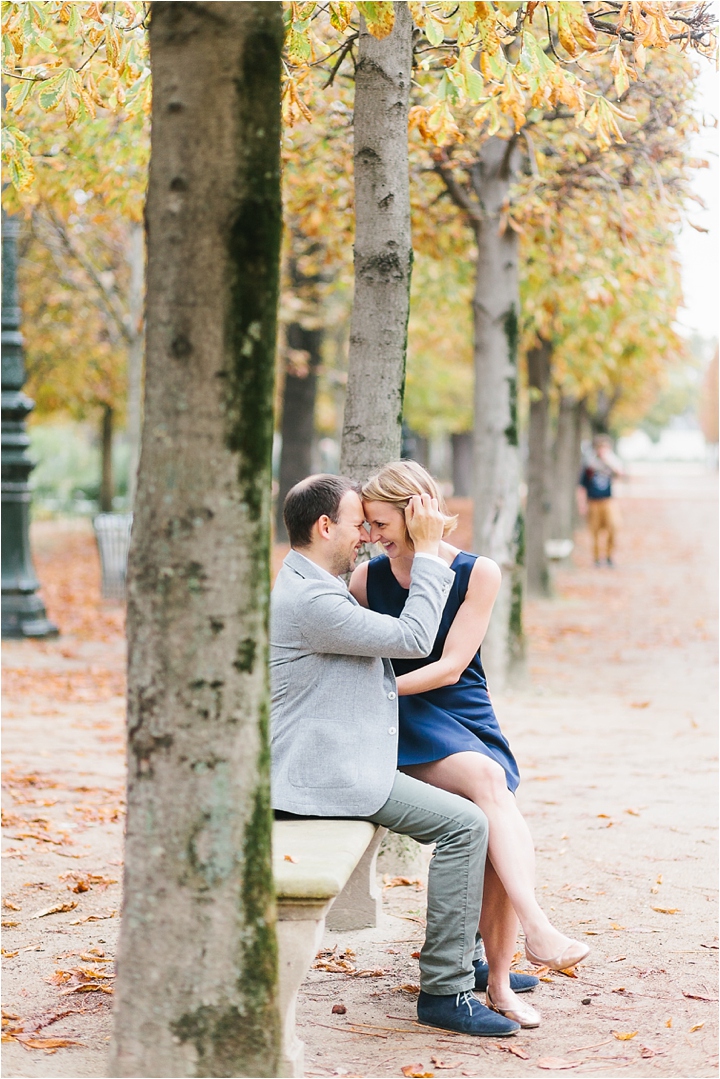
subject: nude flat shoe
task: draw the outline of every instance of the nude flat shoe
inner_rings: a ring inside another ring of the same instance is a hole
[[[539,1027],[541,1020],[539,1013],[530,1005],[520,1001],[511,1009],[503,1009],[494,1004],[490,995],[489,990],[486,990],[486,1003],[489,1009],[498,1013],[506,1018],[514,1021],[520,1024],[521,1028],[526,1029],[531,1029]]]
[[[545,959],[537,956],[525,942],[525,953],[528,960],[534,965],[546,967],[552,970],[562,971],[574,967],[585,959],[590,951],[590,947],[577,940],[571,940],[563,952],[551,959]]]

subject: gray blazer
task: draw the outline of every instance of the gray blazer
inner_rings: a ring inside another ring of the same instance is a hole
[[[325,816],[367,816],[377,811],[388,798],[397,768],[398,716],[395,678],[389,658],[420,658],[430,654],[455,572],[432,558],[414,559],[410,592],[399,619],[360,606],[340,579],[334,577],[293,549],[285,559],[272,592],[270,642],[272,770],[272,807],[297,814]]]

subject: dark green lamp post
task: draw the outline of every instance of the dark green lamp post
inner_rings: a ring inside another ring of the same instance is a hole
[[[47,618],[43,602],[37,594],[39,584],[33,568],[29,539],[30,488],[27,480],[34,465],[28,455],[29,439],[26,431],[25,420],[35,403],[22,392],[25,374],[17,288],[17,248],[18,220],[2,213],[2,435],[2,638],[40,638],[58,635],[57,627]]]

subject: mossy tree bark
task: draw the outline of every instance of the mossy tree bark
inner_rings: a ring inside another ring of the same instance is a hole
[[[298,319],[287,326],[285,334],[285,374],[281,426],[282,443],[280,461],[278,494],[276,508],[276,539],[284,543],[288,539],[283,518],[283,503],[289,490],[312,472],[312,455],[315,432],[315,412],[318,372],[321,363],[324,334],[321,300],[318,290],[319,277],[303,274],[295,260],[290,267],[290,275],[295,295],[302,303],[302,311]]]
[[[518,236],[511,228],[500,225],[519,155],[516,142],[493,137],[484,142],[469,173],[470,185],[459,184],[448,167],[437,166],[451,197],[475,232],[478,251],[476,283],[473,302],[475,371],[473,496],[474,502],[474,548],[478,553],[493,558],[501,567],[503,579],[483,649],[483,658],[495,688],[501,689],[508,680],[521,676],[524,666],[524,638],[522,626],[523,570],[523,517],[519,494],[520,468],[517,403],[519,313]]]
[[[350,332],[348,380],[341,454],[341,472],[363,481],[382,464],[400,455],[412,254],[407,126],[412,60],[412,20],[407,3],[396,4],[394,30],[380,41],[372,36],[361,19],[355,90],[354,120],[355,242],[355,290]]]
[[[99,500],[100,511],[104,513],[112,512],[114,491],[113,460],[114,420],[114,408],[105,402],[102,406],[100,425],[101,475],[100,479]]]
[[[550,539],[572,539],[575,521],[576,491],[581,463],[581,451],[583,404],[574,397],[560,393],[558,405],[556,430],[552,453],[552,473],[550,494],[551,504]]]
[[[128,808],[124,903],[119,952],[111,1074],[117,1076],[277,1076],[279,1035],[269,792],[267,634],[272,407],[280,226],[280,66],[283,32],[281,3],[154,3],[150,34],[153,69],[152,151],[148,197],[147,348],[144,425],[128,586],[129,696]]]
[[[145,257],[143,227],[139,222],[131,225],[128,258],[130,270],[128,325],[128,356],[127,435],[129,446],[128,483],[128,502],[131,510],[134,504],[140,448],[142,421],[142,395],[144,356],[144,305]]]
[[[549,485],[550,481],[549,426],[549,397],[552,351],[552,343],[542,338],[536,346],[528,351],[527,357],[530,406],[527,477],[528,488],[526,517],[527,525],[527,577],[528,593],[537,596],[550,595],[551,585],[548,561],[545,551],[545,542],[548,537],[551,506]]]

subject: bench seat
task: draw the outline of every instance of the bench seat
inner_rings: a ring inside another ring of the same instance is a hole
[[[298,992],[319,948],[325,926],[340,930],[367,928],[377,925],[380,897],[375,878],[377,853],[386,830],[366,821],[324,820],[276,821],[273,827],[273,868],[277,900],[277,931],[279,954],[279,1001],[283,1034],[282,1078],[304,1075],[304,1047],[295,1030],[295,1012]]]

